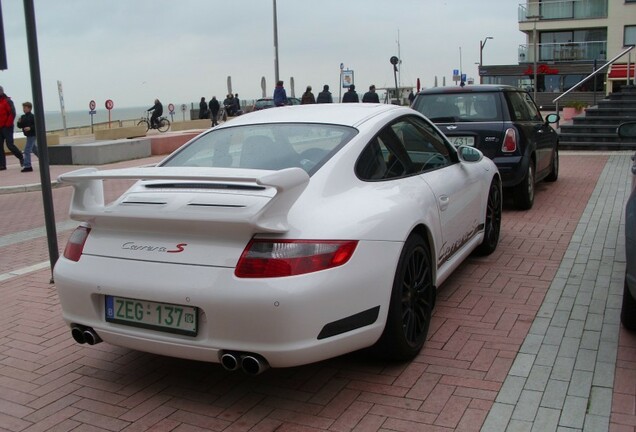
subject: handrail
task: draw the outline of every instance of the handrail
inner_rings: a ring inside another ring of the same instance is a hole
[[[558,115],[559,110],[558,101],[565,96],[576,89],[585,82],[597,74],[608,66],[612,64],[621,57],[630,51],[634,48],[634,46],[630,46],[599,68],[594,71],[575,85],[562,94],[555,98],[552,102],[555,103],[555,110]],[[628,63],[628,76],[627,74],[628,83],[629,85],[629,70],[630,66]]]

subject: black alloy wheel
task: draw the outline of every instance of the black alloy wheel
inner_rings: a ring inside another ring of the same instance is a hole
[[[490,254],[496,250],[498,243],[500,234],[502,213],[502,199],[501,188],[498,179],[493,179],[490,187],[487,204],[484,231],[484,239],[474,252],[478,255],[484,256]]]
[[[420,234],[412,234],[407,240],[403,248],[397,268],[392,291],[387,320],[384,332],[377,345],[381,350],[382,355],[397,360],[406,360],[411,359],[417,355],[426,341],[431,319],[435,292],[430,251],[427,243]]]

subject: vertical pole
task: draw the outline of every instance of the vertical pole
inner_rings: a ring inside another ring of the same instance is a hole
[[[35,111],[35,123],[37,134],[37,141],[39,156],[39,166],[47,239],[51,271],[59,257],[51,184],[49,169],[49,162],[44,111],[37,40],[34,6],[33,0],[24,0],[25,17],[31,81]],[[53,282],[53,276],[50,281]]]
[[[537,80],[537,65],[538,47],[537,34],[536,25],[538,18],[536,17],[534,18],[533,35],[534,50],[533,57],[533,63],[534,67],[533,78],[533,98],[536,104],[537,96],[537,89],[538,85]]]
[[[275,69],[275,85],[277,85],[279,78],[279,72],[278,49],[278,40],[277,17],[277,13],[276,0],[273,0],[273,16],[274,38],[274,44],[275,56],[274,60],[275,64],[274,63]]]
[[[485,41],[483,44],[481,40],[480,41],[480,50],[479,65],[479,69],[478,73],[479,73],[480,84],[483,84],[483,78],[481,74],[481,68],[483,64],[483,48],[485,44]]]
[[[7,63],[6,50],[4,33],[2,13],[2,9],[0,4],[0,70],[6,70],[8,67]],[[4,151],[4,148],[1,150]]]

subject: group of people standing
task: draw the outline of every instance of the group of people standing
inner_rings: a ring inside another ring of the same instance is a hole
[[[31,153],[38,155],[36,140],[35,118],[32,112],[33,106],[29,101],[22,104],[23,110],[23,114],[19,119],[16,126],[22,130],[26,138],[24,154],[15,146],[13,137],[14,131],[14,123],[16,116],[15,106],[10,97],[5,94],[2,85],[0,87],[0,171],[6,170],[6,158],[4,150],[5,143],[10,152],[19,160],[22,167],[21,172],[32,172],[33,170],[31,163]]]
[[[215,95],[209,102],[206,102],[205,97],[201,97],[199,108],[199,119],[212,119],[212,127],[218,125],[218,117],[221,106]],[[223,105],[225,112],[228,116],[234,116],[242,114],[242,110],[238,93],[234,94],[229,93],[223,101]]]
[[[333,103],[333,98],[328,85],[323,85],[323,91],[319,93],[317,98],[314,97],[311,86],[307,86],[306,90],[301,97],[301,104],[326,103]],[[276,106],[287,105],[287,99],[285,90],[283,86],[283,81],[279,81],[274,91],[273,99]],[[352,84],[342,98],[342,103],[355,103],[360,102],[358,95],[355,90],[355,85]],[[362,102],[365,103],[380,103],[378,93],[377,95],[375,85],[371,85],[368,92],[363,95]]]

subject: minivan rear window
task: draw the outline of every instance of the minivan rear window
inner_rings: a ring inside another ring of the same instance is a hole
[[[413,108],[426,116],[433,122],[479,122],[502,121],[502,116],[498,93],[491,92],[467,93],[454,92],[445,94],[420,94],[414,102]]]

